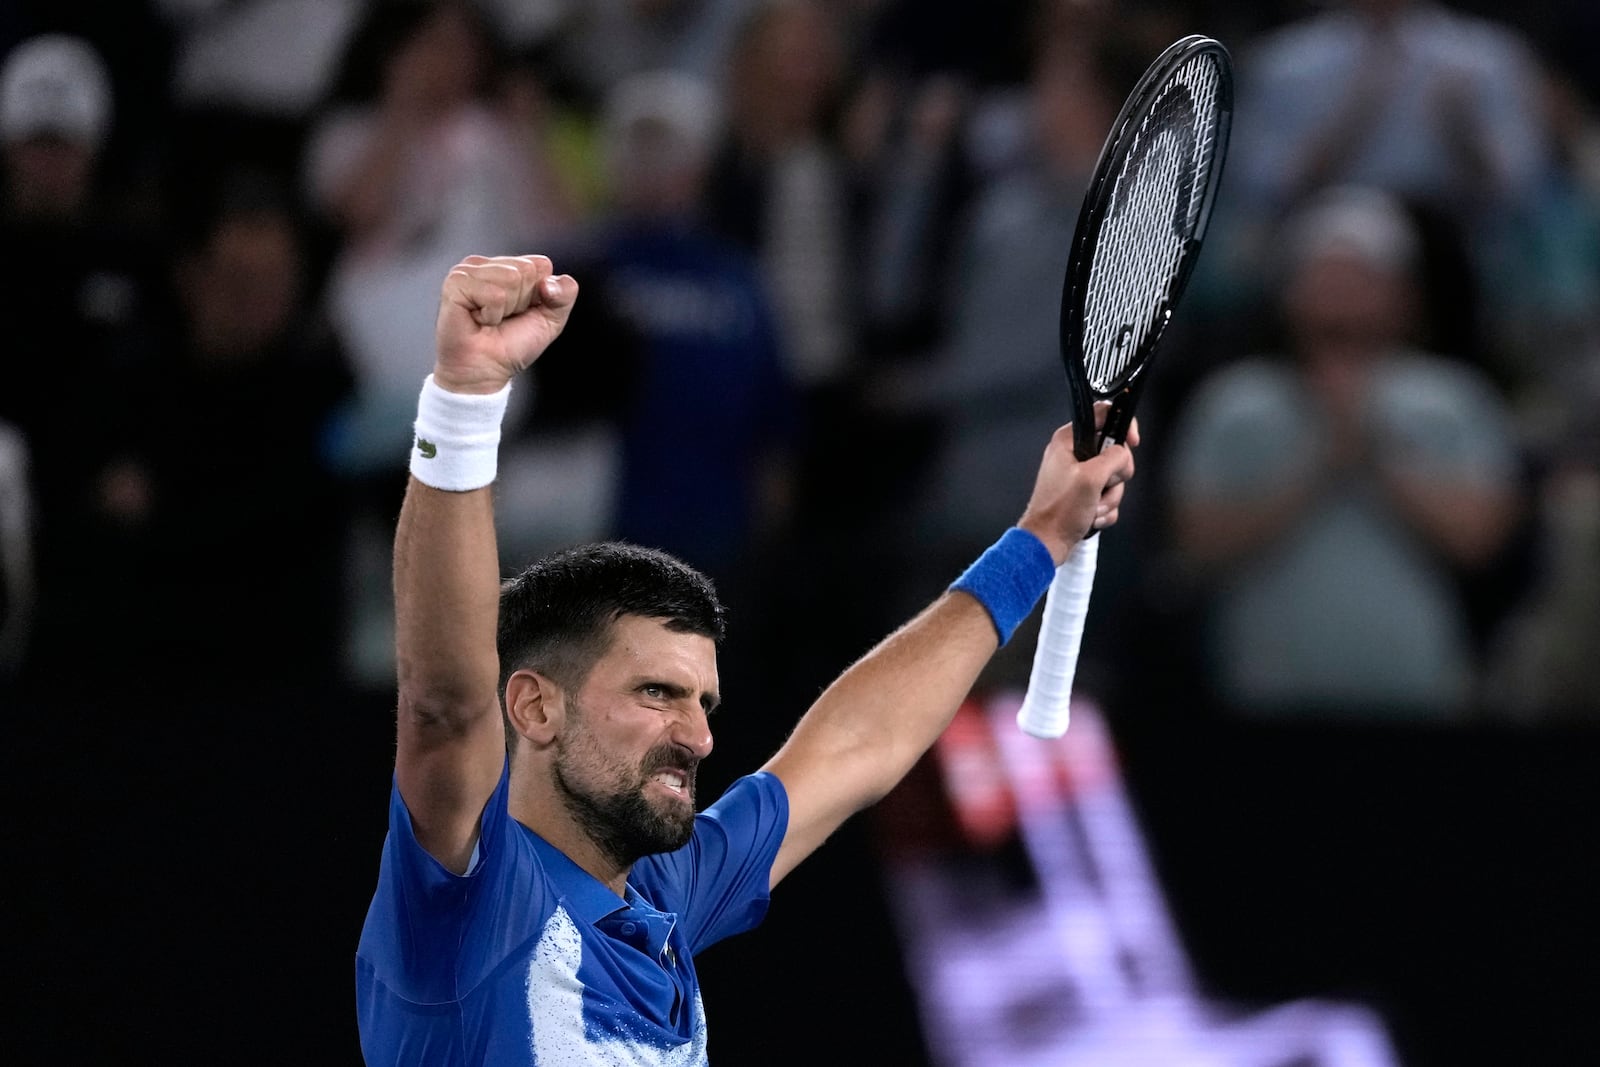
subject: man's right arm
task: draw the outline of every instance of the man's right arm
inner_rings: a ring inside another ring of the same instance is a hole
[[[490,485],[435,486],[431,468],[431,462],[449,463],[449,442],[418,441],[424,460],[415,460],[398,524],[394,554],[398,687],[396,781],[419,843],[448,869],[464,874],[475,844],[483,806],[495,788],[504,763],[505,744],[499,703],[496,640],[500,578]],[[539,257],[473,257],[455,267],[443,283],[436,333],[437,357],[431,386],[443,403],[475,409],[488,404],[555,339],[564,325],[578,287],[571,277],[554,275],[549,260]]]

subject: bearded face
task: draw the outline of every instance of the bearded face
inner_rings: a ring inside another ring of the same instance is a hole
[[[692,833],[695,810],[694,787],[697,760],[677,745],[662,743],[648,750],[641,760],[605,748],[590,728],[590,717],[573,701],[569,709],[569,728],[560,739],[554,767],[554,779],[566,810],[613,862],[626,866],[646,855],[671,851],[686,845]]]

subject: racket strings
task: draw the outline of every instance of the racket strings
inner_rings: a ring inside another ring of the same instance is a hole
[[[1199,218],[1216,155],[1216,132],[1222,74],[1214,56],[1201,53],[1179,67],[1160,90],[1161,95],[1140,124],[1109,193],[1110,208],[1102,225],[1086,292],[1083,332],[1085,364],[1090,385],[1103,396],[1119,388],[1133,358],[1144,349],[1146,337],[1164,327],[1190,239]]]

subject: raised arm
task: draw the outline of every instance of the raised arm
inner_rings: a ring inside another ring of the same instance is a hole
[[[1000,644],[996,621],[978,599],[963,591],[948,591],[843,673],[805,714],[786,743],[764,768],[782,780],[789,798],[790,823],[770,876],[774,886],[852,815],[882,798],[902,779],[945,729]],[[1058,566],[1089,531],[1115,524],[1124,484],[1134,473],[1130,448],[1117,445],[1084,463],[1074,459],[1071,426],[1058,430],[1047,446],[1031,497],[1018,525],[1040,541]],[[1046,564],[1043,582],[1028,592],[1041,597],[1051,568]],[[1136,428],[1128,439],[1137,445]]]
[[[561,331],[578,290],[573,278],[554,275],[549,260],[541,256],[489,258],[473,256],[454,267],[442,286],[436,333],[436,364],[422,399],[410,479],[399,519],[394,552],[398,690],[396,780],[419,842],[447,868],[464,873],[475,843],[481,811],[496,785],[504,760],[504,736],[499,706],[496,637],[500,576],[490,487],[499,417],[512,378],[532,363]]]

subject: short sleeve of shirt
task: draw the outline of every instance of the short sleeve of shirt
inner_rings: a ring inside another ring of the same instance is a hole
[[[504,771],[482,814],[476,863],[467,875],[455,875],[421,847],[414,834],[410,815],[396,783],[391,785],[388,834],[381,859],[378,884],[357,956],[392,993],[416,1004],[441,1004],[455,1001],[461,993],[459,958],[465,927],[474,913],[494,912],[497,906],[517,900],[515,911],[537,911],[542,907],[543,879],[518,876],[515,850],[509,847],[510,818],[507,812],[508,777]]]

